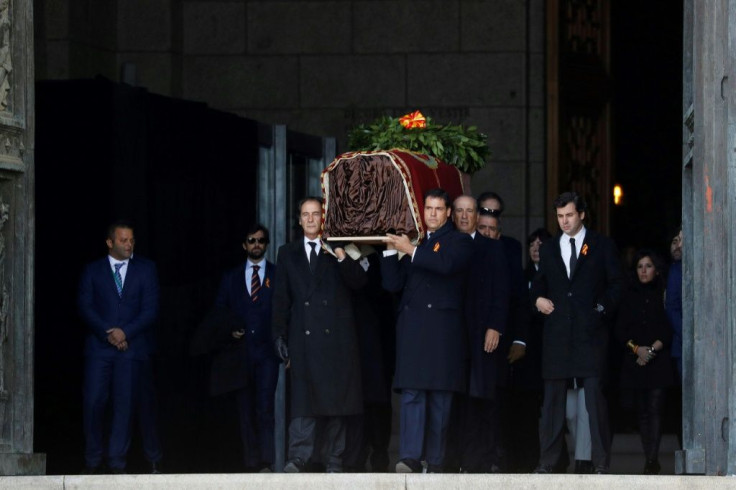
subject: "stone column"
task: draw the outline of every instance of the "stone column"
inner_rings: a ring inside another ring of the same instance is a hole
[[[33,311],[34,191],[34,95],[32,0],[0,0],[0,475],[44,474],[45,470],[45,455],[33,453],[33,430],[34,396],[33,385],[34,335]]]

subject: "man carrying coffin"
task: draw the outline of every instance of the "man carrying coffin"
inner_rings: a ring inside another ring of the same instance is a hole
[[[400,439],[399,460],[395,470],[400,473],[422,472],[420,460],[427,460],[429,472],[441,472],[444,461],[447,426],[450,414],[453,392],[464,392],[466,388],[467,350],[467,338],[463,320],[465,280],[468,267],[472,258],[473,243],[469,235],[456,231],[450,221],[451,203],[448,194],[443,189],[431,189],[425,193],[423,214],[428,233],[418,246],[414,246],[406,235],[387,234],[387,248],[381,261],[382,283],[384,288],[392,292],[403,291],[397,320],[396,367],[393,387],[401,392]],[[405,254],[400,260],[398,252]]]
[[[283,470],[288,473],[304,472],[315,454],[318,423],[323,429],[323,439],[327,447],[326,472],[342,472],[345,447],[345,417],[362,413],[362,400],[358,342],[352,304],[352,290],[359,290],[367,281],[365,270],[345,253],[342,243],[333,245],[335,255],[330,254],[322,247],[321,230],[322,204],[320,198],[310,197],[301,201],[299,208],[299,222],[305,235],[281,247],[278,252],[273,306],[272,329],[278,355],[289,369],[291,384],[291,411],[290,415],[288,461]]]

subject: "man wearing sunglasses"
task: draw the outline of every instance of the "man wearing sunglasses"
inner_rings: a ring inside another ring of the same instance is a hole
[[[221,369],[217,369],[217,363],[213,361],[213,376],[220,379],[215,381],[229,387],[237,386],[236,399],[239,414],[241,437],[243,444],[246,471],[268,472],[273,470],[275,452],[274,445],[274,397],[278,376],[279,359],[274,352],[271,337],[272,294],[274,286],[275,266],[264,258],[269,241],[269,231],[263,225],[255,224],[248,228],[243,238],[242,246],[246,254],[246,261],[223,276],[215,306],[228,310],[243,321],[233,330],[229,331],[220,346]],[[240,362],[231,363],[233,354],[241,357]],[[233,366],[242,366],[242,369],[232,369]]]

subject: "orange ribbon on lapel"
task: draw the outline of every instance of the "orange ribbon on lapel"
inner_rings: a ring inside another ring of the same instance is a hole
[[[440,248],[440,243],[438,242],[434,244],[433,250],[434,252],[438,252]]]
[[[418,110],[411,113],[405,115],[398,119],[400,123],[405,129],[422,128],[426,128],[426,120],[422,113]]]
[[[586,244],[584,244],[582,249],[581,250],[581,254],[583,255],[587,255],[588,249],[588,245]]]

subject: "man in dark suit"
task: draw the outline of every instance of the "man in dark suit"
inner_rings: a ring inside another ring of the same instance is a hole
[[[547,317],[544,326],[543,357],[544,398],[540,431],[540,462],[535,472],[548,474],[559,460],[563,445],[567,390],[570,379],[584,389],[585,404],[588,412],[592,447],[592,460],[597,474],[609,472],[611,440],[606,402],[602,390],[602,382],[606,374],[606,361],[609,330],[606,319],[613,313],[620,299],[622,285],[621,268],[615,245],[611,240],[584,227],[585,204],[582,198],[574,192],[567,192],[560,195],[554,202],[558,223],[562,232],[558,239],[547,240],[540,248],[539,270],[532,283],[531,296],[537,309]]]
[[[237,315],[242,321],[241,328],[226,333],[228,339],[218,352],[222,355],[232,352],[244,358],[247,374],[240,381],[239,388],[235,390],[240,424],[241,439],[243,444],[246,471],[273,471],[274,455],[274,396],[278,379],[279,359],[274,352],[271,333],[272,300],[276,270],[274,265],[264,258],[269,241],[269,232],[264,226],[257,224],[250,227],[243,238],[242,246],[247,256],[246,262],[224,274],[215,304],[217,308],[223,308]],[[237,370],[231,371],[217,370],[212,376],[221,378],[241,373]],[[216,370],[217,353],[213,366]]]
[[[472,262],[468,279],[465,303],[466,324],[470,353],[470,371],[468,396],[459,395],[456,400],[460,408],[461,426],[460,466],[463,472],[476,473],[489,473],[498,471],[499,463],[496,451],[498,432],[498,422],[492,418],[499,412],[494,406],[498,403],[496,385],[501,359],[497,348],[506,329],[509,304],[509,284],[507,262],[502,243],[477,233],[478,209],[476,200],[469,196],[460,196],[453,202],[453,221],[459,231],[470,235],[473,239]]]
[[[359,263],[347,256],[342,245],[335,245],[333,253],[323,248],[321,238],[322,204],[320,199],[312,197],[302,200],[299,206],[299,221],[305,236],[280,247],[278,254],[274,296],[272,329],[277,351],[289,370],[291,383],[291,404],[288,461],[284,468],[287,473],[304,472],[315,451],[317,423],[324,424],[324,438],[327,448],[326,472],[341,472],[343,468],[343,454],[345,450],[345,417],[362,413],[361,379],[358,342],[352,304],[352,291],[361,288],[367,281],[366,273]]]
[[[142,376],[151,376],[147,365],[154,346],[154,324],[159,308],[159,288],[155,264],[139,255],[132,259],[135,242],[133,230],[129,224],[117,222],[109,226],[107,240],[108,256],[87,265],[81,276],[78,301],[79,310],[88,330],[85,346],[85,365],[83,395],[83,418],[85,441],[85,473],[100,473],[104,458],[113,473],[125,473],[127,452],[130,442],[131,421],[141,394]],[[107,454],[105,454],[103,430],[106,407],[111,396],[111,425],[108,440]]]
[[[501,338],[499,349],[502,358],[498,376],[498,402],[496,406],[498,412],[494,417],[500,427],[500,436],[497,440],[498,463],[502,471],[507,471],[517,463],[509,458],[513,455],[508,451],[517,435],[516,428],[511,425],[512,415],[510,400],[510,390],[515,370],[515,363],[523,359],[526,353],[526,344],[530,319],[528,303],[528,291],[524,284],[522,262],[522,247],[519,241],[502,233],[501,214],[505,208],[502,197],[491,190],[481,194],[478,199],[479,207],[478,232],[501,243],[506,257],[510,290],[509,299],[509,311],[506,334]]]
[[[401,473],[422,472],[421,459],[424,454],[430,472],[441,472],[444,464],[446,435],[454,392],[465,392],[467,383],[467,337],[464,325],[464,297],[466,273],[472,257],[472,240],[469,235],[456,231],[449,220],[451,209],[450,198],[443,189],[432,189],[425,193],[423,215],[428,233],[418,246],[413,245],[406,235],[387,234],[387,248],[381,261],[382,283],[385,289],[392,292],[403,291],[397,323],[396,364],[394,388],[401,391],[400,440],[399,460],[395,470]],[[405,254],[399,261],[398,252]]]

